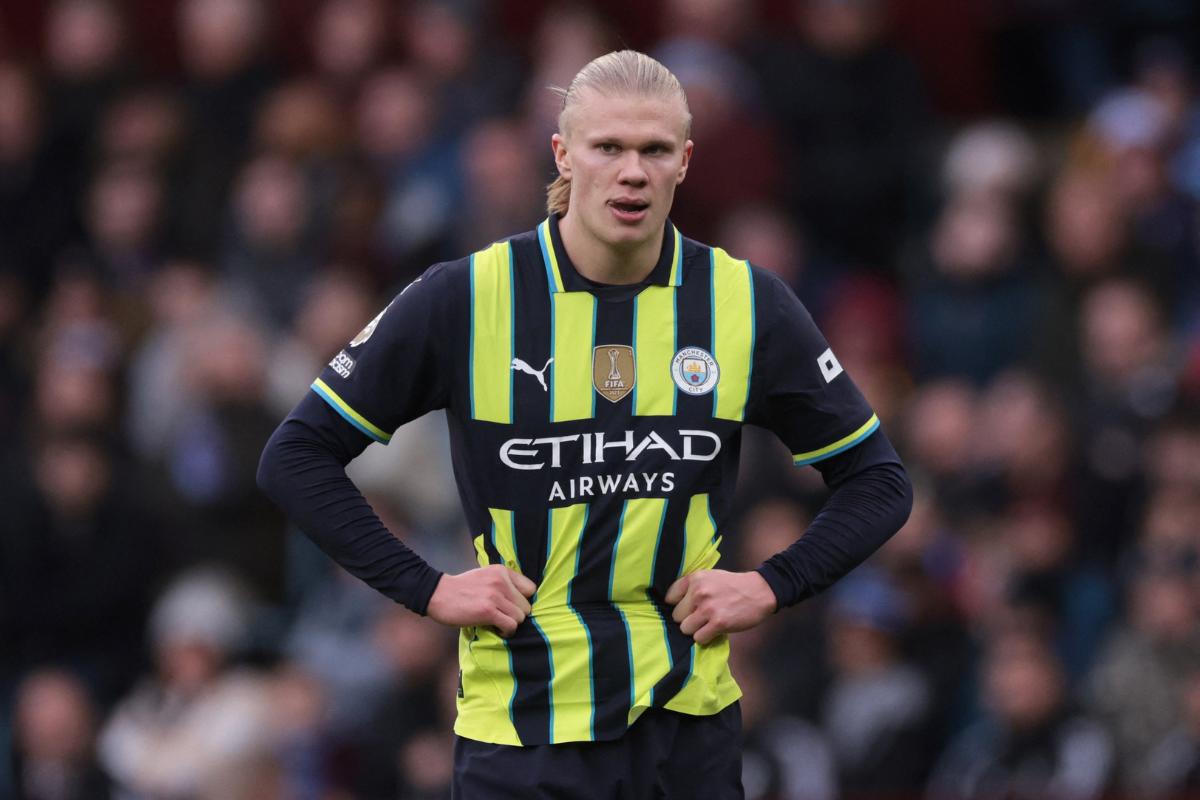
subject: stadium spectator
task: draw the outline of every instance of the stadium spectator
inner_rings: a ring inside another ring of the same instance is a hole
[[[176,5],[180,55],[186,76],[179,90],[187,121],[187,135],[180,158],[180,170],[174,185],[173,229],[177,247],[190,256],[205,258],[214,257],[230,188],[246,155],[257,105],[275,82],[274,70],[266,55],[264,41],[268,20],[261,0],[182,0]]]
[[[1013,202],[991,193],[952,196],[943,208],[929,238],[927,252],[909,267],[909,325],[913,333],[913,360],[916,373],[923,378],[962,376],[982,385],[1004,369],[1018,365],[1033,352],[1032,327],[1038,313],[1038,297],[1024,253],[1025,247]]]
[[[747,800],[832,800],[838,796],[838,776],[831,748],[820,728],[794,715],[770,707],[770,698],[775,697],[775,689],[765,673],[762,659],[736,657],[735,670],[746,693],[742,702],[744,741],[742,780]]]
[[[1105,730],[1095,721],[1073,709],[1067,699],[1063,674],[1048,648],[1034,635],[1019,630],[996,634],[990,644],[984,669],[988,715],[950,743],[931,779],[928,794],[931,800],[973,800],[1000,796],[1021,800],[1050,797],[1079,800],[1103,797],[1113,764],[1112,744]]]
[[[173,507],[174,542],[186,564],[216,562],[235,572],[263,602],[282,603],[285,596],[285,523],[269,503],[246,482],[247,469],[252,476],[257,462],[253,451],[269,436],[272,416],[266,406],[265,391],[267,354],[264,333],[256,323],[227,308],[216,308],[191,330],[182,355],[185,368],[182,377],[190,399],[168,436],[161,465]]]
[[[356,105],[356,142],[382,192],[382,207],[378,215],[375,246],[387,260],[392,281],[405,282],[415,277],[416,264],[445,258],[459,192],[456,151],[452,143],[435,137],[437,119],[441,113],[435,98],[414,70],[388,67],[371,74],[365,82]]]
[[[157,602],[149,625],[157,670],[119,703],[99,736],[100,761],[121,789],[137,795],[165,797],[232,796],[231,788],[248,781],[253,782],[270,747],[271,720],[274,712],[265,678],[230,665],[229,660],[245,642],[247,610],[237,584],[218,572],[197,572],[184,575],[171,584]]]
[[[1123,787],[1136,792],[1141,785],[1143,769],[1152,750],[1170,731],[1183,722],[1187,707],[1181,702],[1189,679],[1200,660],[1200,624],[1195,577],[1184,565],[1155,565],[1140,572],[1131,586],[1128,617],[1117,626],[1087,683],[1089,706],[1109,724],[1114,736],[1119,773]]]
[[[464,251],[481,248],[508,235],[513,230],[529,228],[541,220],[544,202],[544,182],[537,169],[538,159],[528,146],[527,134],[518,119],[495,118],[481,121],[465,132],[462,150],[462,169],[464,185],[463,203],[454,226],[456,249]]]
[[[59,256],[64,243],[78,238],[79,219],[77,198],[82,180],[82,168],[63,162],[55,151],[47,95],[32,71],[14,62],[4,61],[0,63],[0,228],[0,258],[4,263],[3,271],[15,277],[35,303],[40,301],[49,284],[51,266]]]
[[[1079,434],[1087,444],[1076,474],[1084,493],[1093,500],[1080,512],[1080,522],[1088,532],[1089,545],[1103,559],[1111,561],[1128,548],[1132,532],[1137,530],[1139,511],[1144,500],[1143,443],[1156,424],[1170,411],[1177,398],[1178,366],[1159,306],[1146,288],[1134,280],[1114,279],[1097,284],[1083,296],[1079,322],[1084,382],[1077,412]]]
[[[479,121],[501,115],[515,106],[521,90],[521,73],[518,63],[499,37],[487,35],[494,11],[490,4],[475,4],[453,0],[419,0],[408,5],[400,21],[399,31],[402,47],[425,90],[434,100],[433,130],[439,140],[453,142]]]
[[[73,674],[53,669],[41,669],[26,676],[16,690],[14,735],[15,743],[15,800],[107,800],[111,795],[110,779],[98,766],[94,751],[96,711],[86,689]]]
[[[387,49],[387,40],[389,8],[380,0],[325,0],[318,10],[311,29],[313,60],[319,75],[341,97],[348,98],[370,70],[378,66]]]
[[[314,216],[313,199],[304,175],[295,163],[284,157],[270,154],[254,158],[240,174],[235,184],[228,228],[219,262],[234,294],[257,312],[256,316],[271,329],[281,329],[290,322],[300,303],[302,288],[315,273],[322,255],[317,246],[320,236]]]
[[[366,762],[356,789],[364,797],[412,797],[416,800],[430,800],[448,795],[452,768],[453,737],[449,733],[453,721],[457,676],[443,667],[453,658],[455,643],[454,635],[429,620],[419,618],[393,605],[377,622],[373,635],[376,644],[393,672],[393,690],[376,699],[374,718],[359,731]]]
[[[864,568],[833,589],[829,614],[829,655],[833,676],[824,701],[822,726],[833,754],[843,798],[870,798],[893,793],[900,795],[918,791],[924,782],[933,753],[930,737],[931,690],[926,677],[902,658],[898,645],[910,614],[904,598],[885,575]]]
[[[888,43],[883,2],[874,0],[791,2],[798,37],[755,47],[758,77],[786,146],[782,163],[785,191],[793,210],[838,260],[860,267],[889,271],[918,187],[914,177],[928,167],[926,149],[933,122],[922,85],[911,62]]]
[[[48,662],[66,665],[85,678],[102,703],[110,702],[133,682],[143,665],[139,645],[152,589],[160,578],[155,571],[167,563],[160,542],[165,532],[162,520],[154,516],[136,491],[133,471],[115,454],[105,437],[85,428],[44,429],[30,450],[9,454],[0,488],[0,499],[6,512],[0,516],[0,641],[0,673],[13,683],[27,670]]]
[[[1200,673],[1194,671],[1184,684],[1181,700],[1183,708],[1183,717],[1180,724],[1155,745],[1138,777],[1138,792],[1156,800],[1193,796],[1200,790]]]
[[[157,173],[149,166],[131,161],[106,163],[98,171],[87,192],[84,215],[84,221],[89,247],[89,258],[107,285],[125,294],[136,292],[160,266],[161,248],[161,220],[165,189]]]

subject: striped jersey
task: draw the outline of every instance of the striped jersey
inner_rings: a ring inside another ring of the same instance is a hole
[[[698,715],[715,714],[741,696],[728,668],[729,641],[723,636],[702,647],[682,633],[663,597],[679,576],[716,565],[731,506],[743,424],[772,429],[791,450],[796,465],[811,464],[859,444],[878,427],[878,420],[840,365],[803,306],[777,276],[684,237],[668,221],[658,262],[645,282],[626,286],[595,285],[577,272],[567,256],[554,215],[534,229],[457,261],[433,266],[395,298],[324,370],[312,389],[362,434],[386,444],[396,427],[435,408],[446,408],[455,475],[479,564],[505,564],[537,583],[531,614],[507,640],[484,626],[461,630],[457,734],[511,746],[618,738],[650,706]]]

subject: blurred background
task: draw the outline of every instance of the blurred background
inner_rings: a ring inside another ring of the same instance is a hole
[[[695,114],[695,159],[672,216],[685,234],[781,273],[808,306],[900,449],[918,489],[912,520],[877,556],[830,592],[735,638],[735,672],[745,690],[745,786],[751,800],[1200,798],[1200,29],[1200,7],[1190,0],[612,0],[599,4],[534,0],[52,0],[0,5],[0,758],[0,797],[48,800],[107,798],[446,798],[456,671],[454,633],[396,607],[336,569],[255,490],[253,474],[263,442],[325,363],[401,287],[430,265],[531,227],[542,218],[557,104],[551,92],[594,56],[626,45],[650,51],[681,78]],[[387,448],[372,445],[351,470],[390,527],[442,570],[472,565],[438,418],[407,425]],[[823,485],[762,432],[747,430],[740,498],[723,565],[746,569],[790,543],[822,505]]]

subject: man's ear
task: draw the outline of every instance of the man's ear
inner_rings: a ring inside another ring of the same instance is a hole
[[[559,132],[552,135],[551,141],[552,149],[557,169],[562,178],[569,180],[571,176],[571,167],[567,144],[565,139]]]
[[[685,178],[693,151],[694,145],[693,141],[689,139],[685,143],[683,149],[683,156],[681,165],[677,173],[677,185],[681,184]]]

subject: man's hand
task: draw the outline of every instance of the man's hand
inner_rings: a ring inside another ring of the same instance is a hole
[[[446,574],[441,577],[427,607],[428,616],[438,622],[455,627],[494,626],[502,636],[510,636],[531,611],[529,599],[537,589],[536,585],[525,576],[503,565],[491,565],[455,575]]]
[[[675,606],[671,617],[680,624],[682,632],[693,637],[698,644],[707,644],[721,634],[746,630],[760,623],[775,611],[777,603],[774,592],[758,572],[732,572],[721,570],[699,570],[679,578],[670,586],[665,597],[667,603]]]

